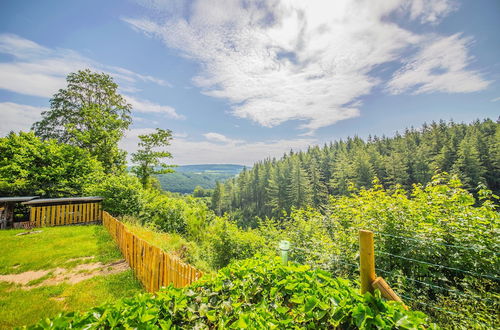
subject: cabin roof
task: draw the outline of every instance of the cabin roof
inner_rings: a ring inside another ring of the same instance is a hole
[[[0,204],[10,203],[14,203],[25,202],[38,198],[40,196],[17,196],[13,197],[0,197]]]
[[[61,198],[39,199],[27,201],[22,203],[24,205],[28,205],[49,204],[54,204],[75,203],[96,202],[102,201],[103,199],[102,197],[92,196],[90,197],[81,197]]]

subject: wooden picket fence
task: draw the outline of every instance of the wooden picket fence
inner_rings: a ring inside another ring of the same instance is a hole
[[[135,274],[148,292],[156,292],[162,287],[172,284],[176,287],[184,287],[199,279],[204,274],[190,265],[183,262],[178,258],[169,254],[141,239],[127,229],[124,224],[113,217],[105,211],[103,213],[103,224],[107,229],[118,245],[123,255]]]
[[[72,224],[93,222],[102,220],[102,208],[101,203],[95,202],[97,203],[84,203],[64,204],[40,206],[32,206],[30,212],[30,222],[31,226],[36,227],[66,225]]]

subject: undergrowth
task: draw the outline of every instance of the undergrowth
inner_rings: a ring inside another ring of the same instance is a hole
[[[330,273],[298,264],[282,266],[276,258],[260,257],[240,261],[222,269],[212,277],[207,277],[188,287],[181,289],[170,287],[164,289],[155,295],[149,294],[141,294],[92,309],[84,313],[70,313],[62,314],[52,319],[44,319],[30,329],[69,328],[104,329],[108,328],[171,329],[195,328],[200,329],[243,328],[256,329],[315,328],[338,329],[414,329],[437,328],[428,322],[427,316],[421,312],[405,310],[401,303],[383,301],[379,293],[360,295],[348,280],[332,277]]]

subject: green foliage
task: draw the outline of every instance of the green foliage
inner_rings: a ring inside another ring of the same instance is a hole
[[[0,195],[6,196],[25,195],[37,195],[51,197],[66,197],[76,195],[81,195],[85,185],[102,175],[102,168],[99,162],[92,157],[89,152],[70,145],[59,143],[54,140],[47,140],[43,141],[32,133],[19,132],[19,134],[11,133],[7,136],[0,139]]]
[[[86,195],[100,196],[104,198],[103,203],[103,208],[111,214],[115,216],[132,215],[138,215],[143,211],[144,205],[144,192],[141,184],[137,178],[126,173],[118,175],[103,176],[86,186],[84,192]]]
[[[72,73],[67,76],[67,87],[58,91],[50,101],[51,109],[42,113],[42,120],[32,125],[36,135],[44,139],[55,139],[63,143],[74,145],[89,151],[91,155],[96,157],[103,165],[107,173],[122,168],[125,164],[125,153],[118,148],[118,143],[131,123],[130,111],[131,107],[121,95],[117,93],[118,86],[109,75],[102,73],[94,73],[87,69]]]
[[[495,210],[496,196],[486,189],[478,192],[481,199],[479,206],[473,195],[461,187],[461,183],[456,176],[441,175],[436,177],[426,186],[415,185],[410,194],[401,189],[386,191],[376,179],[372,189],[364,189],[350,196],[332,196],[324,215],[311,211],[295,211],[282,224],[285,228],[283,233],[299,250],[291,255],[291,259],[323,266],[337,274],[345,276],[357,276],[356,269],[349,264],[356,264],[359,251],[357,231],[361,229],[375,230],[376,259],[377,273],[385,278],[398,293],[404,295],[406,303],[417,309],[422,309],[443,325],[452,324],[466,328],[475,328],[484,324],[495,324],[500,292],[497,273],[500,266],[497,252],[499,248],[498,233],[500,229],[500,214]],[[451,312],[445,314],[442,309]]]
[[[193,191],[192,196],[195,197],[201,198],[204,197],[211,197],[213,190],[209,189],[205,189],[202,187],[198,185],[197,185]]]
[[[203,249],[205,258],[213,269],[219,269],[227,265],[233,260],[239,260],[251,257],[256,253],[265,253],[269,248],[264,237],[260,236],[258,231],[250,229],[245,230],[241,229],[234,223],[225,218],[216,218],[207,228],[202,241]]]
[[[215,186],[217,181],[224,181],[235,176],[232,172],[224,173],[226,172],[181,172],[182,166],[175,167],[175,173],[162,174],[156,175],[161,184],[161,188],[166,191],[182,193],[183,194],[190,194],[199,186],[203,188],[212,190]]]
[[[402,134],[397,134],[392,138],[371,137],[365,141],[357,137],[336,141],[322,147],[314,146],[303,152],[291,152],[278,159],[266,159],[255,164],[251,169],[242,171],[239,176],[226,182],[223,195],[214,197],[213,210],[220,214],[227,212],[238,218],[239,222],[247,226],[256,226],[255,217],[280,217],[283,211],[288,213],[293,207],[300,208],[310,205],[321,209],[327,202],[327,195],[348,195],[355,191],[372,187],[372,180],[378,177],[380,185],[387,189],[393,191],[399,188],[410,189],[413,184],[427,184],[435,174],[445,172],[457,174],[471,193],[478,194],[477,186],[481,183],[498,195],[500,194],[500,123],[489,120],[484,120],[466,124],[448,123],[442,122],[423,125],[420,129],[408,129]]]
[[[155,191],[149,191],[145,200],[144,208],[141,217],[144,223],[149,223],[153,225],[157,228],[165,232],[170,232],[183,234],[192,239],[197,240],[203,232],[213,216],[213,214],[204,203],[192,197],[183,197],[185,198],[176,197],[166,194],[161,194]]]
[[[140,142],[139,143],[137,152],[132,154],[132,162],[138,165],[132,168],[132,170],[140,180],[143,186],[144,187],[148,187],[150,183],[150,179],[153,174],[163,174],[172,172],[169,165],[162,163],[162,159],[167,158],[172,158],[172,156],[169,152],[163,151],[159,151],[158,148],[167,147],[170,143],[172,133],[171,131],[157,128],[155,132],[153,133],[143,135],[139,135]]]
[[[281,266],[278,260],[269,258],[256,258],[233,264],[219,271],[215,278],[203,280],[183,289],[177,289],[170,287],[154,296],[147,294],[137,295],[130,299],[124,299],[116,303],[95,308],[85,313],[72,313],[62,314],[52,319],[45,319],[30,328],[35,329],[60,328],[124,328],[173,329],[190,328],[203,329],[226,328],[245,328],[254,329],[273,328],[277,329],[300,328],[333,328],[337,327],[345,329],[424,329],[427,325],[426,316],[419,312],[406,311],[400,303],[384,302],[378,294],[360,296],[347,280],[333,278],[326,272],[295,264],[288,266]]]

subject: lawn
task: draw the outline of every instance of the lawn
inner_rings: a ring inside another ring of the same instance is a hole
[[[36,229],[41,233],[17,236],[25,230],[10,230],[0,231],[0,239],[2,250],[0,257],[0,305],[0,328],[10,328],[33,323],[44,317],[52,317],[63,311],[87,310],[92,307],[143,291],[139,282],[134,279],[132,271],[121,261],[122,255],[103,226],[68,226]],[[17,280],[5,279],[10,276]]]

